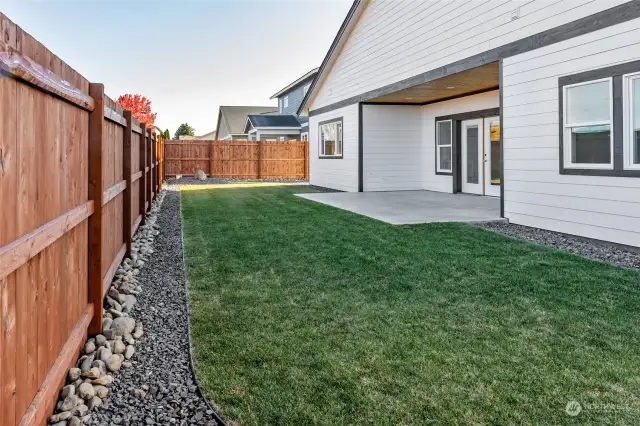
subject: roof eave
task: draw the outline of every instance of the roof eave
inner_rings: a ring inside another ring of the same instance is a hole
[[[297,111],[297,115],[301,114],[319,82],[320,82],[326,69],[328,64],[333,57],[334,53],[338,52],[343,36],[356,16],[357,19],[368,2],[368,0],[354,0],[354,2],[339,30],[316,75],[309,89],[303,99]]]
[[[296,80],[285,87],[269,98],[274,99],[287,92],[298,86],[306,81],[306,80],[314,78],[317,74],[320,68],[315,68]]]

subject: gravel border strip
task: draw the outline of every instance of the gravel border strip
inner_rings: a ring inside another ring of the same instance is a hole
[[[189,296],[189,282],[188,273],[185,260],[185,251],[183,223],[183,219],[181,205],[181,193],[179,188],[171,187],[171,190],[177,190],[180,204],[180,227],[182,250],[182,266],[185,279],[184,282],[184,289],[186,296],[187,326],[188,332],[187,332],[189,348],[189,357],[190,369],[197,387],[198,393],[208,407],[212,411],[215,420],[219,426],[228,426],[223,419],[218,413],[219,409],[217,409],[211,405],[198,378],[194,360],[194,346],[192,340],[190,303]]]
[[[640,251],[636,252],[611,243],[601,242],[548,230],[503,222],[486,222],[473,224],[476,226],[512,238],[529,242],[538,245],[574,254],[588,259],[606,263],[623,268],[640,271]]]

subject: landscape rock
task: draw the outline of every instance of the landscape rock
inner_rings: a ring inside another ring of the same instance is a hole
[[[82,425],[82,424],[81,420],[78,417],[74,416],[70,418],[67,423],[67,426],[78,426]]]
[[[124,358],[128,360],[132,357],[135,351],[135,347],[132,345],[128,345],[124,353]]]
[[[92,339],[85,344],[84,349],[85,354],[91,354],[95,351],[96,347],[96,345],[94,341]]]
[[[87,406],[89,410],[93,409],[93,408],[98,406],[102,404],[102,400],[98,396],[94,396],[87,402]]]
[[[60,393],[60,397],[63,399],[71,395],[75,395],[75,386],[71,384],[63,387]],[[61,419],[59,420],[63,420],[65,419]]]
[[[111,372],[115,372],[120,370],[122,363],[122,361],[120,357],[116,354],[110,356],[106,362],[107,367]]]
[[[120,340],[115,340],[113,349],[113,353],[118,354],[123,354],[125,351],[126,347],[124,343]]]
[[[79,396],[86,401],[90,399],[95,396],[95,391],[93,386],[89,383],[83,383],[82,386],[81,384],[77,390],[78,397]]]
[[[207,180],[207,176],[202,170],[198,169],[195,174],[194,177],[196,179],[201,181],[205,181]]]
[[[79,378],[81,374],[82,370],[81,372],[80,368],[71,368],[68,373],[67,378],[68,376],[68,382],[73,382]]]

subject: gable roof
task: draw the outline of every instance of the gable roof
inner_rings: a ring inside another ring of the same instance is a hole
[[[360,16],[369,0],[354,0],[354,1],[328,51],[310,88],[304,97],[297,111],[297,115],[300,115],[303,110],[322,82],[324,80],[337,56],[349,35],[353,29],[357,20]]]
[[[271,99],[277,98],[299,85],[305,82],[314,78],[318,72],[319,68],[315,68],[305,74],[279,91],[270,98]]]
[[[301,124],[295,115],[248,115],[244,129],[244,133],[247,133],[250,128],[299,128]]]
[[[219,132],[221,118],[224,117],[226,127],[228,134],[244,134],[244,127],[248,115],[253,114],[257,115],[266,114],[278,114],[277,107],[271,106],[220,106],[219,111],[218,122],[216,132]]]

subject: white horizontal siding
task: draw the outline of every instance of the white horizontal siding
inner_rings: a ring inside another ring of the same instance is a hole
[[[505,215],[511,222],[640,247],[640,179],[630,178],[559,175],[559,120],[558,77],[640,59],[640,18],[595,32],[504,60],[503,67],[503,126],[505,182]]]
[[[517,0],[466,0],[420,1],[370,0],[310,105],[311,110],[319,108],[402,80],[561,25],[580,19],[623,3],[629,0]],[[511,12],[520,6],[520,19],[511,20]]]
[[[358,157],[359,153],[358,118],[358,104],[347,106],[327,113],[309,117],[309,150],[310,184],[343,191],[352,192],[358,191]],[[331,159],[319,158],[318,133],[318,123],[339,117],[343,118],[343,159]]]
[[[421,151],[422,147],[421,106],[397,106],[363,105],[363,191],[417,190],[422,189],[421,174]]]
[[[435,130],[435,118],[438,117],[451,115],[494,108],[499,108],[499,90],[484,93],[447,101],[426,105],[422,107],[423,144],[422,157],[422,189],[450,193],[453,191],[453,184],[452,177],[447,175],[436,175]]]

